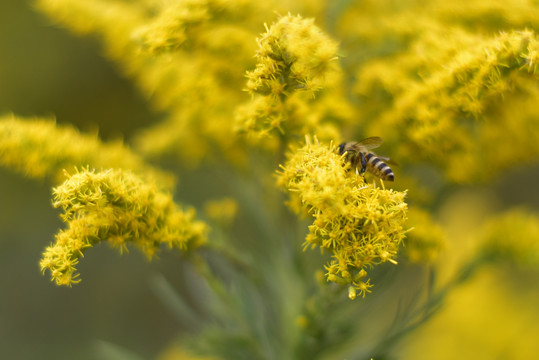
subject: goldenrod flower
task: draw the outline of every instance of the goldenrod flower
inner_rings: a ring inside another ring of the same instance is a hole
[[[522,209],[514,209],[500,215],[493,217],[488,221],[483,230],[483,247],[484,255],[490,260],[496,260],[507,261],[522,266],[527,266],[535,268],[539,267],[539,215]]]
[[[518,162],[534,160],[539,153],[539,148],[534,136],[539,130],[539,125],[534,119],[534,106],[539,98],[537,89],[539,48],[538,36],[531,30],[503,32],[495,36],[478,34],[459,29],[447,29],[437,26],[426,31],[413,42],[408,50],[385,60],[378,60],[361,68],[357,89],[365,97],[372,107],[380,107],[375,121],[369,121],[372,116],[371,112],[365,113],[367,131],[383,128],[387,130],[385,137],[391,142],[400,143],[398,151],[401,157],[411,161],[426,160],[435,162],[444,168],[449,179],[460,182],[483,181],[501,170]],[[402,66],[394,68],[397,61]]]
[[[63,209],[62,219],[69,226],[57,234],[55,243],[45,249],[40,265],[43,272],[49,270],[54,281],[59,285],[69,285],[80,281],[75,267],[79,259],[87,249],[100,242],[105,241],[122,252],[127,250],[127,244],[134,244],[150,259],[154,256],[160,245],[165,244],[169,247],[187,251],[198,247],[205,243],[207,228],[203,222],[195,220],[195,213],[194,209],[181,210],[174,202],[170,193],[162,191],[154,184],[145,182],[132,173],[119,170],[110,170],[97,172],[86,169],[70,176],[62,185],[54,189],[54,206]]]
[[[325,76],[334,65],[336,58],[337,45],[318,28],[314,24],[314,19],[304,19],[300,16],[287,15],[281,18],[266,31],[258,40],[259,49],[256,55],[258,62],[256,69],[247,73],[248,80],[247,88],[250,92],[265,95],[270,95],[277,98],[290,95],[293,91],[309,91],[313,92],[320,88]]]
[[[447,242],[446,235],[440,225],[436,223],[428,212],[418,207],[410,207],[408,215],[408,223],[414,228],[407,236],[406,246],[404,248],[406,254],[412,262],[421,263],[431,263],[436,260],[441,252],[445,247]]]
[[[407,205],[404,201],[405,193],[386,189],[372,184],[366,184],[363,178],[351,171],[342,156],[336,154],[335,147],[307,141],[307,144],[290,155],[278,177],[278,184],[289,192],[291,208],[298,213],[303,212],[313,217],[313,224],[309,226],[309,233],[305,239],[304,248],[317,246],[330,252],[333,258],[326,267],[328,281],[350,285],[349,292],[350,298],[354,298],[357,292],[363,296],[370,291],[371,284],[367,278],[366,268],[384,262],[396,263],[397,251],[405,235],[404,223],[407,216]]]
[[[204,210],[207,217],[212,220],[220,224],[225,226],[231,224],[234,220],[237,214],[238,210],[238,203],[234,198],[226,197],[221,199],[217,200],[208,201],[205,205]]]
[[[244,101],[245,95],[242,91],[245,69],[253,66],[252,56],[256,46],[254,39],[263,21],[257,17],[260,5],[243,1],[207,1],[201,0],[175,1],[114,1],[92,0],[83,1],[69,0],[38,0],[37,6],[52,19],[78,33],[94,35],[102,41],[108,58],[118,64],[118,68],[132,79],[141,92],[147,95],[152,107],[166,114],[164,120],[145,129],[133,140],[136,150],[147,156],[174,155],[184,163],[197,164],[204,158],[211,159],[216,154],[223,155],[231,161],[239,163],[244,159],[245,151],[235,136],[230,120],[237,105]]]
[[[162,51],[174,50],[181,46],[189,39],[189,31],[198,25],[210,19],[211,15],[210,9],[211,1],[192,0],[170,3],[165,7],[157,7],[156,10],[160,11],[149,23],[148,25],[142,26],[135,33],[135,39],[140,39],[144,48],[153,53],[158,53]],[[193,35],[197,34],[195,30]]]
[[[237,113],[237,130],[256,138],[264,137],[276,130],[288,136],[297,136],[304,133],[315,133],[325,139],[338,136],[339,132],[334,125],[346,119],[350,110],[345,97],[339,89],[342,79],[337,61],[337,43],[331,39],[316,26],[313,19],[305,19],[300,16],[286,15],[270,26],[266,26],[266,31],[258,40],[259,49],[256,54],[257,63],[256,69],[247,72],[247,89],[252,95],[251,102],[240,108]],[[321,88],[326,88],[326,92],[321,92]],[[314,99],[315,93],[319,98]]]
[[[59,182],[64,178],[64,169],[70,169],[83,164],[89,164],[94,167],[101,168],[126,168],[159,181],[162,186],[172,187],[174,180],[173,176],[148,165],[143,159],[120,141],[104,143],[95,135],[82,134],[70,125],[59,125],[53,120],[19,118],[12,115],[0,117],[0,165],[22,173],[31,177],[40,178],[48,176]]]

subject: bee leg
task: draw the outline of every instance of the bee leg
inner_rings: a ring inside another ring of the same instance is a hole
[[[364,152],[360,152],[361,159],[361,163],[362,167],[361,168],[361,174],[365,173],[366,169],[367,163],[366,159],[363,153]]]

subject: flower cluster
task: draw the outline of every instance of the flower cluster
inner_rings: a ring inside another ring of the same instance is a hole
[[[174,183],[174,177],[147,164],[139,155],[135,153],[120,141],[105,143],[99,140],[98,136],[83,134],[69,125],[57,125],[54,120],[32,119],[25,119],[9,115],[0,118],[0,165],[7,167],[35,178],[50,177],[59,182],[64,178],[63,169],[70,169],[81,164],[89,164],[98,168],[127,168],[135,172],[145,174],[145,178],[151,178],[157,181],[163,186],[171,187]]]
[[[334,64],[336,58],[337,44],[330,39],[315,25],[313,19],[304,19],[300,16],[287,15],[283,17],[269,28],[258,40],[259,49],[256,55],[258,61],[256,69],[247,73],[248,80],[247,87],[250,92],[265,95],[270,95],[277,98],[287,96],[297,90],[301,90],[314,92],[320,88],[324,81],[324,77]]]
[[[376,121],[367,126],[372,132],[382,126],[389,130],[385,136],[389,141],[399,143],[398,153],[412,161],[427,160],[436,162],[443,168],[450,179],[459,182],[483,181],[517,161],[531,161],[539,152],[533,133],[539,132],[539,123],[534,120],[533,107],[539,96],[536,89],[539,54],[539,39],[533,31],[513,31],[492,36],[471,33],[458,29],[448,30],[433,26],[408,47],[413,51],[400,53],[383,61],[375,61],[362,67],[358,75],[357,92],[366,99],[372,98],[371,107],[376,107],[377,99],[384,99],[379,105],[380,115]],[[402,64],[398,69],[394,67],[395,62]],[[509,134],[504,129],[509,127],[513,128]]]
[[[233,222],[236,217],[238,210],[238,203],[234,198],[226,197],[221,199],[209,201],[205,203],[204,210],[207,217],[212,220],[221,225],[225,226],[229,225]]]
[[[337,155],[333,146],[326,146],[308,141],[306,145],[291,154],[278,176],[278,184],[290,193],[290,207],[297,212],[305,212],[314,218],[313,224],[309,226],[309,233],[305,240],[304,247],[318,247],[328,250],[333,257],[326,267],[328,281],[349,285],[349,296],[354,299],[358,293],[364,297],[371,286],[370,281],[365,279],[367,274],[366,268],[388,261],[395,264],[398,249],[405,235],[404,223],[407,217],[407,205],[404,201],[405,193],[378,187],[373,184],[366,184],[363,178],[350,171],[342,156]]]
[[[96,36],[102,40],[108,58],[117,63],[119,67],[147,97],[152,107],[167,114],[161,122],[152,125],[140,132],[133,142],[139,152],[149,157],[172,155],[186,163],[196,165],[204,158],[211,160],[217,154],[222,155],[232,161],[241,162],[245,151],[234,136],[234,130],[230,123],[230,119],[236,106],[243,102],[246,95],[241,91],[244,80],[244,70],[253,65],[254,39],[262,21],[259,17],[259,4],[249,4],[244,1],[197,0],[179,1],[156,1],[136,0],[127,2],[123,1],[88,0],[83,2],[70,0],[38,0],[38,8],[51,18],[74,32]]]
[[[442,228],[432,217],[429,212],[417,207],[410,207],[408,215],[408,223],[414,228],[407,237],[406,245],[404,249],[407,256],[412,262],[419,263],[432,263],[437,260],[439,255],[444,249],[447,243],[446,234]]]
[[[143,45],[149,52],[156,53],[169,50],[175,50],[189,40],[190,36],[196,34],[196,30],[190,35],[191,30],[196,29],[197,25],[209,20],[211,15],[208,6],[211,1],[192,0],[170,3],[166,8],[157,9],[159,12],[148,24],[138,29],[135,38],[139,39]]]
[[[138,248],[150,259],[154,256],[161,244],[165,244],[170,248],[175,248],[186,251],[199,247],[206,242],[207,227],[204,223],[195,219],[194,209],[181,210],[174,202],[170,193],[162,191],[154,184],[145,182],[132,173],[119,170],[110,170],[97,172],[86,169],[72,175],[60,186],[54,188],[54,206],[63,209],[62,219],[69,226],[57,234],[55,243],[45,249],[40,265],[43,272],[49,269],[52,279],[59,285],[70,285],[79,281],[76,266],[79,259],[87,249],[104,240],[122,252],[127,249],[127,244],[132,244]]]
[[[483,229],[483,240],[482,249],[486,257],[492,261],[500,260],[523,266],[537,269],[539,265],[539,217],[535,213],[521,209],[515,209],[494,217],[487,222]]]
[[[346,112],[349,107],[336,85],[342,81],[337,61],[337,44],[314,25],[314,19],[305,19],[300,16],[286,15],[269,27],[265,27],[267,31],[257,40],[259,48],[256,54],[257,64],[255,69],[247,72],[247,89],[253,97],[251,102],[238,110],[237,125],[238,131],[245,132],[255,137],[262,137],[277,129],[282,133],[290,133],[301,134],[315,132],[325,138],[335,138],[338,133],[335,129],[330,129],[324,122],[330,118],[334,120],[346,118]],[[331,102],[318,99],[318,107],[313,100],[315,93],[322,98],[331,98]],[[319,91],[324,87],[326,91]]]

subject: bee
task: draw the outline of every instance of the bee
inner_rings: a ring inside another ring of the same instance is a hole
[[[391,159],[379,156],[369,150],[376,148],[382,144],[383,140],[379,137],[370,137],[358,142],[345,142],[340,144],[337,148],[339,154],[341,155],[345,154],[345,159],[350,162],[351,166],[355,170],[358,175],[368,171],[381,179],[387,181],[394,181],[394,174],[391,168],[385,163],[390,161]]]

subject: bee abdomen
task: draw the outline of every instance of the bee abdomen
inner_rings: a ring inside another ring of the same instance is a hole
[[[369,152],[365,154],[365,158],[367,161],[367,171],[368,171],[377,176],[383,180],[388,181],[394,181],[394,174],[391,168],[384,162],[373,153]]]

